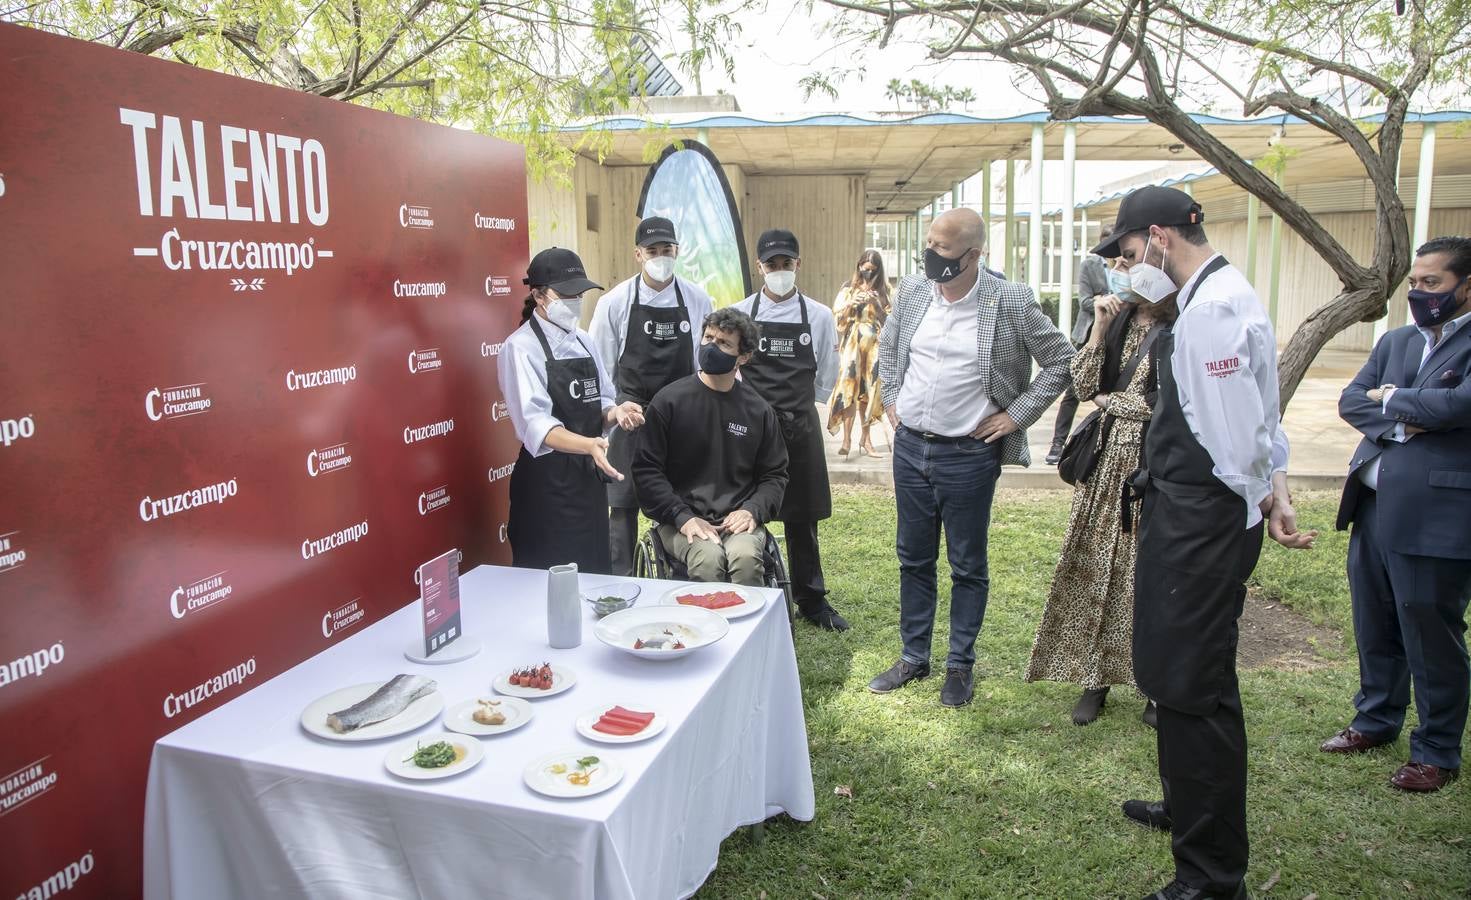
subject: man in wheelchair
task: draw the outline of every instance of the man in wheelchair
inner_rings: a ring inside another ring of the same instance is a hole
[[[727,307],[705,317],[699,357],[700,373],[677,380],[659,391],[645,409],[645,421],[631,467],[637,495],[645,514],[657,523],[657,535],[667,554],[684,566],[691,581],[723,581],[755,586],[764,584],[766,532],[763,526],[778,514],[788,480],[786,451],[776,413],[752,388],[736,378],[739,367],[750,359],[757,346],[758,328],[748,315]]]

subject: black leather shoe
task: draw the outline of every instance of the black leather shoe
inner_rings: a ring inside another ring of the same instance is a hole
[[[799,617],[822,629],[831,631],[840,632],[848,630],[850,625],[831,605],[824,600],[818,605],[809,609],[798,609]]]
[[[1127,800],[1122,805],[1123,813],[1128,819],[1149,829],[1169,832],[1172,826],[1172,819],[1163,801],[1148,802],[1140,800]]]
[[[911,681],[926,678],[930,673],[930,667],[926,665],[915,666],[901,658],[887,670],[876,677],[869,683],[868,688],[872,693],[883,694],[891,692]]]
[[[941,705],[950,708],[957,708],[962,707],[970,703],[973,695],[973,672],[969,669],[947,668],[945,680],[941,692]]]
[[[1177,879],[1171,882],[1159,891],[1146,896],[1143,900],[1246,900],[1248,896],[1244,883],[1239,884],[1234,892],[1223,894],[1210,893],[1186,884]]]
[[[1045,465],[1057,465],[1061,458],[1063,451],[1064,445],[1054,443],[1044,458]]]
[[[1084,689],[1072,713],[1072,721],[1077,725],[1086,725],[1096,720],[1105,703],[1109,688],[1106,686],[1099,689]]]

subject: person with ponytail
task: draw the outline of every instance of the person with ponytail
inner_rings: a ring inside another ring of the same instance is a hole
[[[554,247],[541,251],[532,260],[523,283],[531,288],[523,306],[521,326],[508,337],[498,360],[499,379],[516,436],[522,445],[511,476],[508,530],[513,565],[531,569],[576,562],[580,571],[607,574],[611,571],[605,484],[624,480],[625,475],[608,462],[606,433],[616,425],[629,432],[644,424],[640,406],[631,402],[616,404],[612,382],[598,357],[591,351],[587,334],[579,329],[582,293],[602,287],[588,279],[580,258],[573,251]]]

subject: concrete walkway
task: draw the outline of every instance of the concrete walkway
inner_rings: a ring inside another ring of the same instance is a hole
[[[1343,475],[1360,435],[1338,417],[1337,404],[1341,391],[1362,366],[1367,353],[1326,350],[1320,354],[1289,405],[1284,422],[1292,449],[1290,481],[1295,489],[1340,489]],[[892,486],[891,449],[892,434],[885,423],[873,427],[873,443],[882,456],[875,458],[858,452],[859,430],[853,432],[851,453],[845,458],[837,454],[842,442],[841,434],[827,436],[829,476],[834,484],[874,484]],[[1033,464],[1028,468],[1007,465],[1002,472],[1001,486],[1040,489],[1070,489],[1043,460],[1049,447],[1056,410],[1056,403],[1028,433]],[[827,406],[818,404],[824,428],[827,421]],[[1080,406],[1077,422],[1088,410]]]

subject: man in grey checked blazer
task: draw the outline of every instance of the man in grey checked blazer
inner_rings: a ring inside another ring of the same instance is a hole
[[[1066,337],[1046,318],[1029,287],[1000,279],[984,270],[985,226],[974,210],[955,209],[936,218],[927,235],[926,275],[902,278],[890,315],[880,335],[879,364],[883,402],[896,432],[893,463],[898,521],[896,548],[900,569],[900,631],[903,647],[899,660],[868,685],[876,693],[886,693],[929,674],[931,641],[937,598],[936,568],[941,525],[945,532],[952,575],[950,639],[941,703],[952,708],[967,704],[973,692],[974,645],[982,623],[988,594],[987,540],[992,499],[1002,464],[1030,464],[1025,428],[1035,423],[1070,381],[1069,365],[1074,351]],[[1033,379],[1032,360],[1042,367]]]

